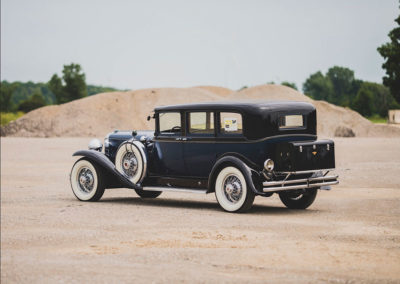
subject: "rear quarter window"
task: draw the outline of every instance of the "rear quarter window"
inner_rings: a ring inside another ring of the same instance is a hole
[[[279,128],[280,129],[287,129],[300,128],[304,128],[304,116],[302,115],[284,115],[279,118],[279,124],[278,122]]]
[[[221,112],[220,115],[220,133],[223,134],[243,134],[243,123],[242,116],[240,113],[228,112]]]

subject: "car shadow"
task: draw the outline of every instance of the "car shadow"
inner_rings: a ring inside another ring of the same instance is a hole
[[[115,203],[127,205],[135,205],[155,207],[172,207],[190,209],[197,210],[208,209],[219,210],[218,204],[216,203],[204,201],[186,200],[181,200],[168,198],[168,199],[159,198],[153,199],[149,198],[131,197],[119,197],[117,198],[105,198],[100,200],[99,202],[110,203]]]
[[[154,207],[176,208],[180,208],[194,210],[209,210],[221,212],[225,212],[220,207],[217,202],[202,201],[190,200],[184,200],[167,198],[145,199],[138,197],[114,197],[110,198],[105,198],[98,202],[105,203],[111,203],[127,205],[136,205]],[[289,209],[285,207],[272,206],[266,205],[256,204],[244,214],[254,214],[258,215],[262,214],[271,215],[282,215],[305,214],[313,214],[319,211],[314,209],[302,210],[297,210]]]
[[[274,206],[262,205],[256,204],[258,205],[253,205],[250,210],[245,213],[248,214],[254,214],[261,215],[259,214],[274,215],[284,215],[313,214],[319,212],[319,210],[315,209],[309,209],[305,210],[301,209],[290,209],[283,206],[282,207]]]

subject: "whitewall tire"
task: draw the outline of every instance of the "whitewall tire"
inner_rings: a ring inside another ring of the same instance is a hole
[[[144,159],[141,152],[137,147],[137,146],[131,143],[123,143],[118,149],[116,154],[115,163],[116,169],[121,173],[125,175],[132,183],[136,184],[141,181],[146,169],[145,170],[145,166]]]
[[[85,158],[81,158],[73,165],[70,176],[70,181],[72,190],[74,194],[79,200],[84,201],[96,201],[100,199],[104,193],[105,188],[104,179],[101,173],[100,167]]]
[[[216,179],[215,186],[215,192],[216,198],[219,204],[225,211],[232,212],[243,212],[249,209],[252,205],[254,200],[255,194],[248,187],[244,175],[237,167],[229,166],[222,169],[219,173]]]

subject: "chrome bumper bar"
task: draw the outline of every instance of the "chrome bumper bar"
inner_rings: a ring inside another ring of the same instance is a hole
[[[280,181],[269,181],[263,182],[263,191],[264,193],[290,190],[303,189],[318,187],[325,186],[335,185],[339,183],[338,179],[338,175],[334,175],[328,176],[326,175],[318,177],[313,177],[301,179],[285,180],[290,176],[288,175],[284,180]]]

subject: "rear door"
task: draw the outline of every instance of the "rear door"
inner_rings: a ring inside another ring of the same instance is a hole
[[[199,111],[191,111],[185,113],[186,119],[186,127],[184,135],[182,139],[184,143],[183,152],[184,159],[186,170],[186,175],[189,177],[207,178],[216,160],[215,143],[215,137],[216,133],[215,124],[215,112]]]

